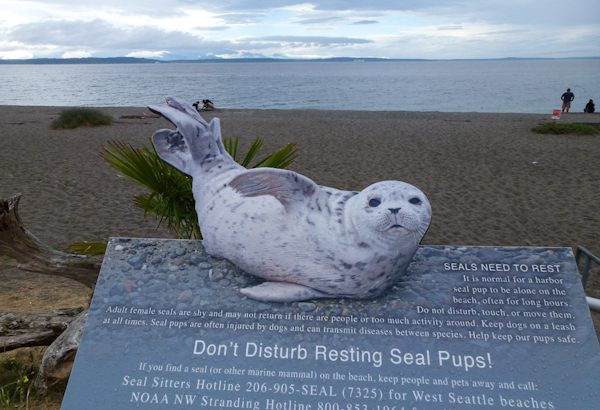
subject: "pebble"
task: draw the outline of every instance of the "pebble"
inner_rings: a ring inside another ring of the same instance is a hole
[[[211,269],[209,272],[209,278],[213,281],[219,280],[223,278],[223,273],[217,270]]]
[[[189,263],[196,266],[202,262],[205,262],[209,259],[206,257],[196,255],[192,255],[189,260]]]
[[[175,253],[178,256],[182,256],[187,252],[185,251],[187,250],[179,248],[181,249],[177,249]]]
[[[172,264],[176,266],[180,266],[184,264],[185,264],[185,260],[181,259],[178,259],[172,262]]]
[[[208,269],[212,268],[212,264],[205,262],[201,262],[198,264],[198,268],[201,269]]]
[[[116,245],[114,249],[117,251],[120,251],[124,249],[125,248],[121,245]]]
[[[219,284],[220,285],[224,287],[230,286],[231,282],[230,280],[226,279],[222,279],[218,282]]]
[[[125,293],[126,289],[123,285],[115,285],[110,289],[109,294],[110,296],[121,295],[124,293]]]
[[[301,310],[306,312],[313,311],[316,309],[316,305],[314,303],[306,302],[299,302],[298,304],[298,308]]]
[[[192,298],[193,294],[193,292],[189,289],[182,292],[181,292],[178,298],[179,301],[186,301]]]

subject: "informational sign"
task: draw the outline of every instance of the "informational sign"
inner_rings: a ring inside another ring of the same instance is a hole
[[[113,239],[109,243],[87,323],[62,407],[63,410],[148,409],[352,410],[536,409],[593,410],[600,404],[600,352],[571,248],[444,247],[426,246],[419,249],[404,279],[375,300],[325,299],[292,303],[263,303],[240,295],[239,288],[261,283],[228,262],[205,255],[200,241]]]
[[[561,115],[561,111],[560,109],[556,109],[552,111],[554,112],[553,113],[551,118],[555,120],[560,119]]]

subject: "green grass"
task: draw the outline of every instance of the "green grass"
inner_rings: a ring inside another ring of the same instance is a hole
[[[36,371],[33,355],[27,347],[28,355],[16,355],[4,354],[4,358],[0,359],[0,409],[13,409],[20,408],[27,403]]]
[[[545,123],[537,126],[532,129],[532,131],[537,133],[544,134],[553,134],[557,135],[562,134],[590,135],[598,134],[598,129],[592,126],[584,124],[571,124],[573,123],[560,124],[552,122],[553,123]]]
[[[51,123],[51,128],[55,130],[64,129],[73,129],[79,127],[83,127],[87,126],[92,127],[112,124],[113,118],[109,115],[103,113],[97,109],[85,108],[69,108],[61,111],[60,117]]]

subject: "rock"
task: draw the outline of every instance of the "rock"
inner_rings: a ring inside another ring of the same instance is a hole
[[[298,304],[298,308],[303,311],[307,312],[312,311],[316,309],[316,305],[313,303],[303,302],[299,302]]]
[[[209,259],[206,257],[196,255],[192,255],[189,260],[189,264],[191,265],[198,266],[200,263],[205,262]],[[209,268],[211,267],[213,266],[209,266]]]
[[[180,301],[186,301],[192,298],[193,294],[193,293],[190,289],[184,291],[179,294],[178,299]]]
[[[212,268],[209,272],[209,277],[212,281],[216,281],[221,279],[224,277],[223,273],[217,270],[213,269]]]

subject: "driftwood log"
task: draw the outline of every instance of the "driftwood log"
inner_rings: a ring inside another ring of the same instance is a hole
[[[84,308],[74,308],[72,309],[66,309],[52,310],[40,312],[15,311],[11,312],[0,312],[0,351],[8,351],[21,347],[44,346],[50,345],[53,342],[64,332],[75,317],[85,310]]]
[[[0,198],[0,255],[5,255],[13,258],[19,262],[18,268],[43,274],[60,276],[75,280],[93,289],[99,273],[100,267],[97,263],[92,262],[83,256],[70,254],[58,251],[41,242],[24,227],[18,214],[18,204],[22,195],[18,194],[6,200]]]
[[[49,346],[44,355],[41,367],[34,384],[42,393],[58,382],[67,380],[71,372],[73,361],[79,345],[89,308],[53,310],[44,312],[8,312],[0,313],[0,349],[12,350],[19,347],[40,346]],[[101,264],[90,261],[87,257],[57,251],[40,241],[25,228],[18,214],[18,206],[21,194],[5,199],[0,198],[0,254],[15,258],[20,269],[50,275],[60,276],[77,281],[94,290]]]
[[[47,391],[48,388],[58,383],[66,381],[70,376],[74,361],[88,315],[90,309],[85,309],[72,321],[68,327],[47,349],[43,357],[39,373],[34,382],[34,387],[40,391]]]

